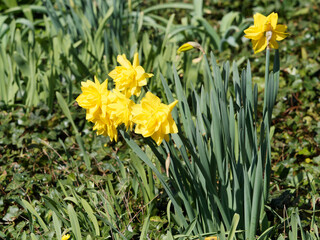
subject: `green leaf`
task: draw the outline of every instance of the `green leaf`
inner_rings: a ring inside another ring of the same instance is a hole
[[[18,66],[21,70],[22,74],[28,77],[29,77],[31,73],[30,66],[29,66],[27,58],[20,54],[21,53],[15,52],[13,53],[13,57]]]
[[[48,230],[47,226],[40,216],[37,212],[31,205],[30,203],[23,199],[21,199],[21,205],[32,214],[36,217],[40,225],[45,232],[49,231],[49,228]]]
[[[79,223],[77,215],[73,208],[71,204],[68,204],[68,212],[71,224],[71,229],[74,234],[76,239],[79,240],[81,240],[82,239],[81,234],[81,232]]]
[[[16,206],[10,206],[7,210],[7,211],[4,217],[3,218],[4,221],[12,222],[20,215],[20,211],[18,207]]]
[[[176,9],[186,9],[193,10],[194,6],[192,4],[184,3],[163,3],[161,4],[155,5],[144,10],[144,14],[147,14],[153,11],[157,11],[159,10],[171,8]]]
[[[78,143],[82,153],[84,159],[87,167],[89,169],[91,169],[91,163],[88,155],[84,147],[84,145],[82,139],[78,130],[74,122],[72,117],[68,106],[66,102],[62,96],[59,92],[56,92],[56,96],[59,104],[63,112],[71,123],[76,134],[76,138],[77,142]]]
[[[98,222],[94,214],[92,209],[87,201],[82,198],[81,199],[81,203],[87,214],[88,214],[89,218],[92,222],[94,226],[95,230],[95,232],[96,236],[100,236],[100,231]]]
[[[34,240],[38,240],[38,237],[33,233],[31,233],[31,239]]]
[[[225,34],[231,26],[234,20],[239,16],[239,12],[230,12],[226,14],[225,14],[221,20],[220,23],[220,32],[223,34]]]
[[[57,239],[61,239],[61,222],[58,218],[55,212],[53,210],[52,215],[53,219],[53,223],[56,234]]]
[[[187,223],[182,213],[182,209],[181,208],[176,201],[171,190],[169,186],[166,182],[163,176],[158,170],[147,156],[135,142],[131,139],[127,133],[121,130],[120,131],[120,132],[124,138],[127,143],[137,155],[143,161],[150,167],[159,179],[162,184],[164,187],[172,202],[179,217],[183,223],[184,226],[187,226]]]
[[[228,238],[227,240],[233,240],[235,237],[235,233],[240,219],[240,215],[238,214],[234,214],[233,219],[231,224],[231,228],[229,233]]]
[[[266,230],[259,236],[258,240],[266,240],[270,233],[274,230],[275,226],[271,226],[273,227],[270,227]]]
[[[213,45],[215,49],[221,50],[221,40],[216,30],[209,24],[207,20],[203,18],[199,18],[198,20],[205,29],[207,34],[209,35],[212,41],[211,42]]]
[[[15,0],[3,0],[3,3],[9,8],[18,6],[17,5],[17,1]]]
[[[147,235],[147,234],[149,227],[150,222],[149,215],[145,217],[143,221],[143,226],[141,231],[140,240],[142,240],[146,239]]]

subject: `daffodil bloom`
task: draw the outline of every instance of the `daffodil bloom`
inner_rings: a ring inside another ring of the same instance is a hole
[[[93,82],[89,80],[81,83],[82,87],[81,86],[82,93],[78,96],[76,100],[81,107],[86,109],[87,111],[86,118],[87,120],[92,122],[93,121],[97,118],[101,111],[101,106],[102,104],[101,99],[101,95],[106,92],[108,91],[107,86],[107,81],[103,82],[101,85],[95,76],[95,82]]]
[[[117,141],[118,137],[117,126],[114,121],[112,121],[110,117],[111,115],[110,109],[108,107],[112,102],[113,94],[111,91],[105,90],[101,95],[101,106],[100,111],[98,117],[96,117],[94,121],[92,121],[94,124],[93,130],[97,130],[97,135],[100,135],[109,136],[110,140],[113,141]]]
[[[110,118],[114,123],[117,126],[124,124],[127,130],[130,128],[131,130],[133,126],[132,118],[131,109],[132,111],[132,106],[134,106],[134,102],[130,99],[125,96],[125,95],[114,89],[110,95],[110,102],[107,106],[108,109],[110,114]]]
[[[95,76],[95,83],[89,80],[86,82],[82,82],[82,88],[81,86],[82,93],[78,96],[76,100],[81,107],[86,109],[86,119],[91,122],[94,123],[93,130],[96,130],[98,135],[109,136],[112,142],[113,140],[117,141],[117,131],[115,122],[110,119],[110,113],[107,107],[110,102],[110,92],[107,88],[107,81],[100,84]]]
[[[277,41],[280,41],[284,39],[289,35],[286,32],[287,26],[285,25],[277,24],[278,20],[278,14],[273,12],[267,17],[257,12],[254,16],[254,25],[249,27],[248,29],[244,30],[246,39],[252,39],[253,48],[255,53],[261,52],[267,47],[278,49],[278,45]]]
[[[70,236],[68,233],[67,235],[63,235],[61,240],[67,240],[71,237]]]
[[[101,114],[99,118],[95,119],[93,129],[94,130],[96,131],[97,135],[103,135],[110,138],[111,141],[117,141],[118,139],[118,135],[117,128],[113,121],[110,119],[109,115],[110,114],[106,115]]]
[[[117,60],[121,66],[118,66],[108,74],[114,80],[116,90],[120,91],[128,97],[134,95],[139,96],[141,92],[141,87],[147,85],[147,81],[146,79],[151,77],[154,75],[149,73],[145,73],[145,70],[139,64],[138,52],[134,56],[133,65],[129,62],[124,54],[117,56]]]
[[[170,139],[168,134],[173,133],[177,133],[178,131],[177,127],[171,115],[171,111],[177,103],[177,100],[172,103],[168,105],[161,103],[161,100],[156,96],[150,92],[147,92],[145,97],[142,99],[140,104],[137,104],[132,107],[132,114],[133,116],[132,121],[136,124],[135,131],[136,133],[141,134],[145,137],[151,137],[159,146],[164,138],[167,142]]]

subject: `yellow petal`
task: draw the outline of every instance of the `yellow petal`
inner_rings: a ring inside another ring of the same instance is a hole
[[[87,82],[81,82],[81,86],[83,86],[80,88],[87,88],[91,86],[93,86],[94,88],[95,84],[95,83],[90,80],[85,81]]]
[[[82,108],[86,108],[89,107],[85,104],[87,104],[86,100],[86,96],[84,94],[80,94],[76,99],[76,101],[80,107],[81,106]]]
[[[267,21],[270,21],[271,25],[273,29],[276,29],[278,18],[278,14],[273,12],[269,15],[268,14]]]
[[[131,64],[127,59],[125,55],[125,54],[121,55],[118,55],[117,60],[123,67],[127,68],[131,68],[132,66]]]
[[[161,100],[155,95],[149,91],[146,94],[145,98],[145,102],[150,104],[150,105],[154,107],[158,107],[161,103]]]
[[[145,77],[144,79],[143,79],[138,82],[138,86],[141,88],[142,86],[146,86],[147,85],[147,81]],[[138,96],[141,94],[139,93],[137,96]]]
[[[266,37],[264,36],[258,40],[252,40],[253,47],[254,51],[254,53],[257,53],[263,51],[267,46],[267,44]]]
[[[160,131],[155,132],[152,136],[151,136],[154,141],[155,141],[158,146],[162,143],[164,137],[164,133],[163,135]]]
[[[136,97],[140,96],[141,92],[141,87],[134,87],[136,88],[132,88],[130,93],[130,95],[128,91],[126,94],[127,97],[131,97],[133,95],[138,96]]]
[[[279,32],[285,33],[286,29],[287,31],[287,26],[286,25],[278,24],[275,29],[275,31],[281,33]]]
[[[170,125],[168,120],[166,120],[162,125],[161,127],[161,131],[165,134],[169,134],[170,132]]]
[[[99,106],[95,106],[95,107],[88,109],[87,108],[86,115],[86,119],[91,122],[93,122],[97,120],[98,118],[99,120],[99,116],[101,112],[101,110]]]
[[[146,78],[150,78],[154,76],[153,74],[149,73],[145,73]]]
[[[142,134],[143,130],[142,125],[137,124],[135,128],[135,133],[138,134]]]
[[[67,235],[63,235],[61,240],[67,240],[71,237],[70,236],[68,233]]]
[[[170,133],[178,133],[178,129],[177,126],[172,117],[168,119],[168,121],[170,129]]]
[[[257,40],[262,37],[264,33],[258,28],[254,26],[249,27],[248,29],[244,30],[245,35],[246,33],[245,37],[249,39]]]
[[[169,105],[170,112],[171,112],[178,102],[178,100],[176,100],[170,104]]]
[[[270,47],[276,49],[278,49],[278,43],[276,41],[276,37],[277,36],[273,35],[269,43]]]
[[[274,32],[276,35],[276,40],[279,41],[280,41],[286,38],[289,34],[285,32],[287,30],[287,26],[285,25],[283,25],[279,24],[274,31]]]
[[[99,86],[100,86],[100,83],[96,76],[94,76],[95,84]]]
[[[267,20],[267,17],[259,13],[255,13],[257,14],[254,14],[254,26],[259,27],[263,26]]]
[[[139,80],[145,78],[144,76],[145,70],[142,68],[144,67],[138,66],[135,68],[136,74],[136,78],[139,82]]]
[[[117,77],[118,73],[116,69],[115,69],[111,71],[108,75],[113,79],[115,79]]]
[[[184,52],[190,50],[194,48],[190,43],[186,43],[182,45],[182,47],[181,45],[177,51],[177,53]]]
[[[108,91],[108,80],[107,79],[99,86],[101,87],[100,90],[101,93],[107,91]]]
[[[139,67],[139,58],[138,53],[136,53],[134,55],[133,66],[135,69],[138,65]]]

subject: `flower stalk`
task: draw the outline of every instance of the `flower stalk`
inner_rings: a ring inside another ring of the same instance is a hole
[[[265,73],[265,80],[264,97],[263,113],[264,115],[266,114],[267,98],[267,93],[269,81],[269,74],[270,58],[270,48],[267,48],[266,51],[266,56]]]

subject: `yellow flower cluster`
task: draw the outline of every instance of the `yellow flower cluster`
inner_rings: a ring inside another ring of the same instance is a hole
[[[117,60],[121,64],[108,74],[115,82],[115,87],[112,91],[108,90],[108,80],[105,80],[101,85],[95,76],[95,83],[89,80],[81,83],[81,87],[82,93],[78,96],[76,100],[80,106],[86,110],[86,119],[94,124],[93,130],[96,130],[98,135],[109,136],[111,140],[117,141],[118,137],[117,129],[120,125],[124,125],[127,131],[129,128],[131,131],[136,123],[135,132],[141,134],[145,137],[151,137],[159,146],[164,139],[168,141],[170,133],[177,133],[178,129],[171,115],[172,110],[178,101],[176,101],[168,105],[163,104],[158,97],[148,91],[140,104],[135,104],[130,98],[132,95],[139,96],[141,92],[141,88],[147,84],[147,79],[154,75],[146,72],[139,64],[139,60],[137,52],[134,56],[134,60],[132,65],[127,59],[125,55],[118,55]]]

